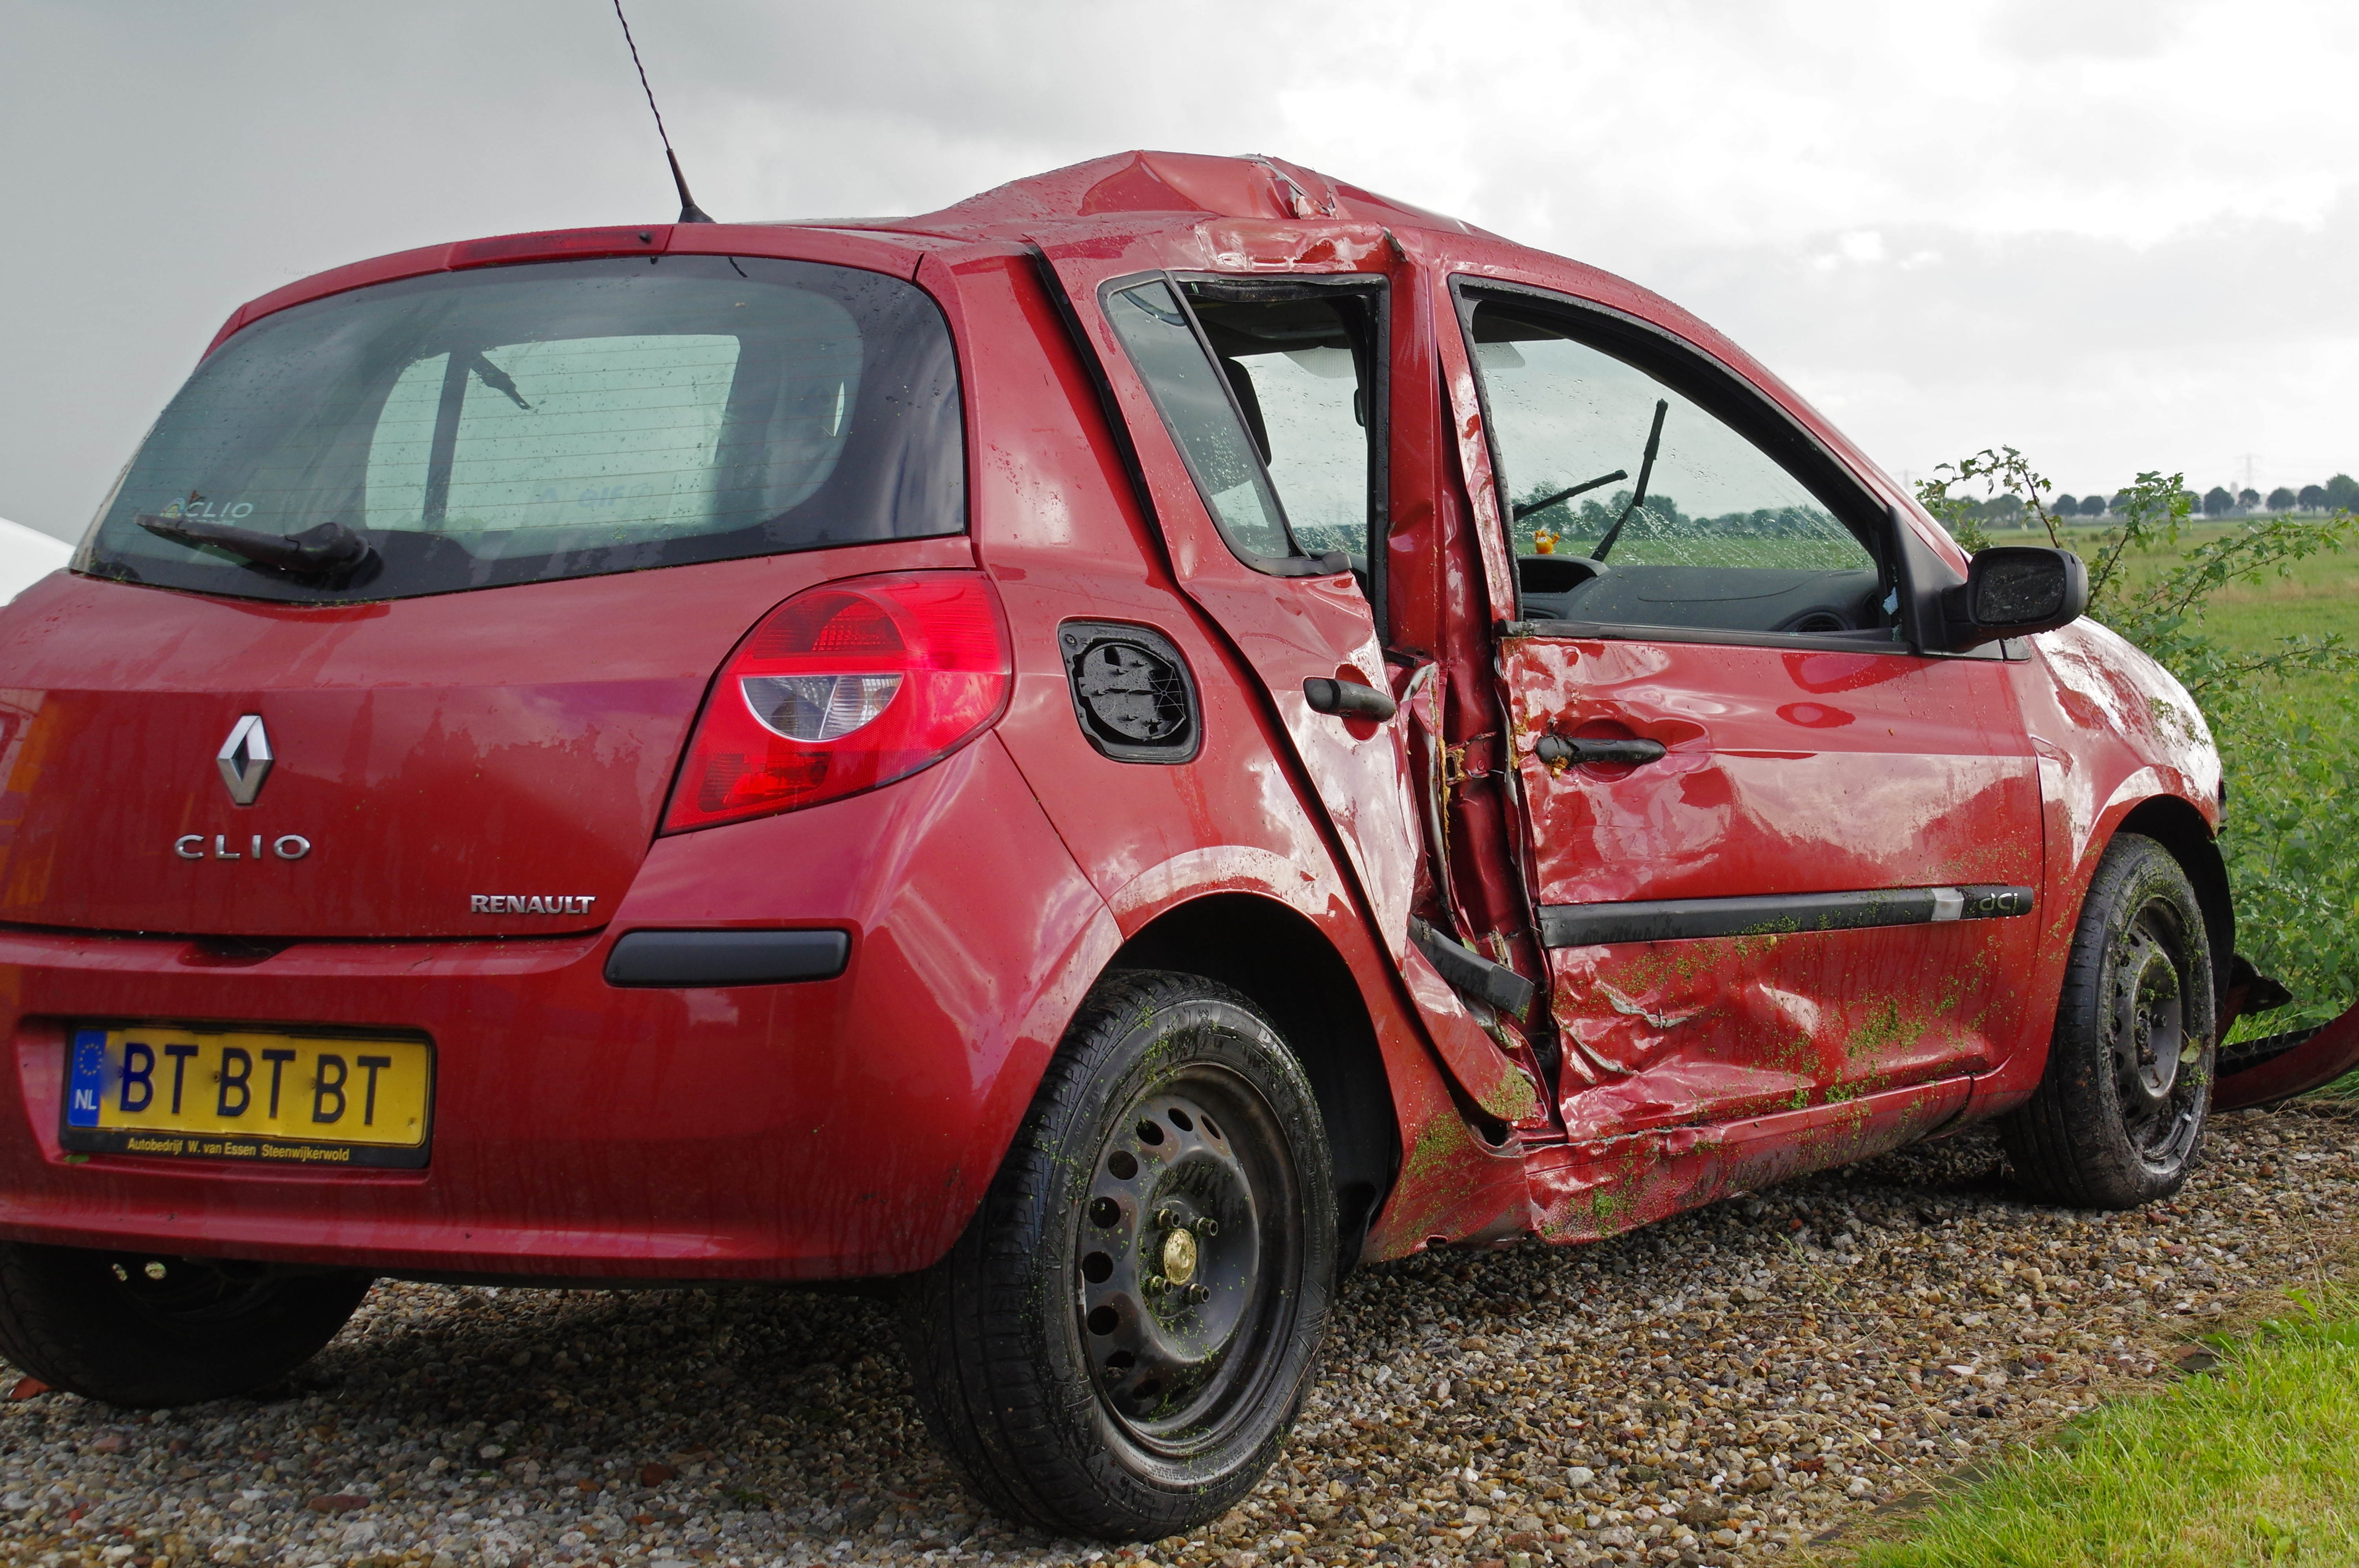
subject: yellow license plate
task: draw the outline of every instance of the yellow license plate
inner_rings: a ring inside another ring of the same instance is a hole
[[[433,1047],[422,1040],[150,1025],[90,1024],[71,1031],[61,1141],[72,1151],[246,1161],[291,1165],[423,1166],[426,1162],[433,1085]]]

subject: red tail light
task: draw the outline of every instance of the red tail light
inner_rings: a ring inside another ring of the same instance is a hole
[[[998,717],[1011,685],[1011,659],[996,600],[984,577],[973,572],[927,572],[864,578],[809,589],[771,611],[735,648],[711,692],[691,739],[663,827],[667,834],[780,812],[864,791],[918,772],[946,755]]]

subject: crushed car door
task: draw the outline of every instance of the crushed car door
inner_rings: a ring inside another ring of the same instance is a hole
[[[1104,363],[1182,589],[1220,626],[1259,680],[1340,840],[1386,942],[1453,1074],[1481,1108],[1505,1124],[1552,1122],[1533,1064],[1498,1050],[1408,937],[1422,833],[1408,783],[1395,692],[1371,603],[1382,601],[1382,549],[1370,550],[1371,519],[1385,516],[1386,278],[1374,274],[1246,277],[1160,270],[1051,251],[1049,260]]]
[[[1625,318],[1532,294],[1468,287],[1456,290],[1482,415],[1463,456],[1489,475],[1496,521],[1513,538],[1518,607],[1499,648],[1532,844],[1532,877],[1565,1056],[1565,1120],[1575,1138],[1757,1115],[1973,1073],[2006,1054],[2027,1022],[2020,990],[2039,923],[2027,919],[2043,853],[2036,767],[2000,657],[1924,655],[1900,641],[1901,555],[1890,515],[1799,428],[1724,368]]]

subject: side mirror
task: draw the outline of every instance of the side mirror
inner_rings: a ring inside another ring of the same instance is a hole
[[[1958,652],[1988,643],[2057,629],[2077,620],[2087,609],[2089,588],[2086,568],[2077,554],[2049,546],[2001,546],[1986,548],[1971,557],[1967,582],[1946,590],[1940,595],[1949,646]]]

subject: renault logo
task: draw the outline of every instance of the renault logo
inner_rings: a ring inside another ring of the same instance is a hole
[[[218,767],[234,803],[241,806],[253,806],[273,765],[273,755],[261,716],[248,713],[240,719],[217,755]]]

